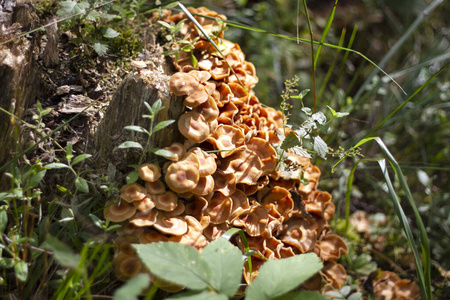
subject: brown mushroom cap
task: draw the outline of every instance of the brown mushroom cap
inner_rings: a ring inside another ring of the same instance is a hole
[[[195,91],[199,85],[199,84],[198,80],[194,77],[186,73],[182,72],[177,72],[171,76],[170,83],[170,89],[176,96],[188,95]]]
[[[206,176],[204,176],[199,178],[198,184],[196,186],[191,192],[197,195],[207,195],[213,191],[214,189],[214,180],[212,176],[210,175]]]
[[[160,178],[161,176],[161,169],[158,165],[150,163],[146,163],[141,165],[138,167],[138,173],[141,179],[148,182],[154,182]]]
[[[114,271],[117,278],[124,281],[129,279],[133,277],[139,273],[145,273],[146,269],[142,262],[137,255],[129,255],[125,253],[120,252],[114,256],[113,261]]]
[[[216,120],[219,115],[219,110],[217,106],[216,101],[212,96],[208,96],[208,100],[194,108],[193,111],[200,113],[204,117],[206,122],[210,122],[214,120]]]
[[[210,216],[210,223],[217,224],[224,223],[230,216],[232,208],[232,201],[230,197],[225,196],[219,192],[216,192],[213,197],[208,203],[208,205],[206,209],[206,213]]]
[[[130,203],[134,201],[138,201],[141,200],[147,196],[147,192],[145,188],[140,185],[136,183],[130,183],[132,184],[127,184],[123,186],[120,190],[120,197],[124,200]]]
[[[104,217],[111,220],[113,222],[121,222],[126,220],[130,218],[135,214],[136,210],[136,208],[131,204],[125,201],[120,201],[116,202],[114,201],[116,200],[112,199],[105,204],[104,213]]]
[[[162,156],[169,160],[173,161],[177,161],[179,160],[185,155],[186,151],[185,147],[182,144],[178,143],[174,142],[176,143],[172,143],[171,146],[167,147],[165,147],[162,149],[170,152],[170,155],[159,155]]]
[[[194,153],[190,153],[181,160],[177,162],[172,163],[168,168],[165,177],[166,184],[176,193],[183,193],[188,192],[195,188],[198,183],[199,177],[199,161],[198,157]]]
[[[195,154],[199,161],[199,176],[203,177],[206,176],[213,174],[216,170],[217,169],[217,165],[215,159],[215,155],[207,153],[200,148],[198,147],[194,147],[188,151],[188,154]]]
[[[328,282],[335,288],[339,289],[343,287],[347,281],[347,274],[345,268],[341,265],[337,263],[334,261],[328,261],[324,263],[324,268],[320,271]]]
[[[310,228],[309,223],[304,219],[291,218],[286,225],[287,229],[281,236],[281,240],[286,244],[294,247],[298,249],[300,253],[311,252],[314,248],[316,244],[317,237],[317,233],[314,229]]]
[[[135,225],[129,222],[127,222],[123,224],[122,225],[117,231],[118,236],[138,236],[144,231],[143,228],[135,226]]]
[[[178,203],[178,199],[177,195],[173,192],[171,191],[167,191],[167,192],[163,194],[157,195],[154,198],[154,202],[157,209],[165,211],[172,211],[177,207]]]
[[[318,247],[320,250],[320,258],[325,261],[337,259],[342,255],[348,254],[348,249],[343,239],[337,235],[333,234],[329,234],[318,243]]]
[[[155,207],[154,198],[155,197],[146,197],[143,199],[138,201],[134,201],[133,204],[136,208],[137,210],[142,211],[148,211],[154,208]]]
[[[158,216],[154,226],[157,230],[165,234],[168,234],[176,236],[180,236],[186,233],[188,229],[186,221],[183,218],[179,217],[173,217],[167,218],[164,214],[160,213]]]
[[[138,237],[134,236],[120,236],[113,240],[115,251],[116,253],[120,252],[124,253],[128,255],[132,255],[136,254],[136,250],[132,246],[132,244],[136,244],[138,241]]]
[[[235,173],[234,174],[236,177],[236,183],[243,183],[251,185],[255,184],[258,180],[262,173],[261,168],[262,168],[262,164],[258,156],[252,151],[248,149],[244,146],[242,146],[233,150],[232,154],[223,159],[220,168],[225,174]]]
[[[214,146],[216,150],[231,150],[242,145],[244,141],[245,136],[240,128],[236,126],[224,125],[220,125],[216,128],[215,132],[208,137],[206,140]],[[231,151],[223,151],[218,154],[222,157],[225,157],[231,154]]]
[[[403,279],[398,281],[397,281],[394,286],[394,290],[395,298],[397,299],[412,300],[420,298],[420,289],[417,283],[407,279]]]
[[[232,194],[236,191],[236,178],[234,174],[233,173],[227,174],[226,174],[222,171],[219,169],[211,176],[213,176],[214,182],[214,191],[216,191],[220,192],[226,196],[230,196]]]
[[[245,229],[248,235],[253,236],[258,236],[262,234],[266,227],[269,219],[268,212],[264,207],[255,205],[251,207],[249,212],[245,213],[239,217],[244,223]]]
[[[206,140],[210,134],[209,126],[204,117],[199,113],[194,111],[190,111],[185,113],[181,115],[178,121],[178,129],[186,138],[195,143],[200,143]]]
[[[157,195],[162,194],[166,192],[166,188],[164,184],[161,180],[158,180],[154,182],[147,182],[145,183],[145,187],[148,193],[152,195]]]
[[[207,206],[208,206],[208,202],[204,197],[198,196],[194,196],[190,201],[185,203],[185,211],[186,215],[189,215],[194,217],[198,220],[200,221],[203,216]]]
[[[144,227],[151,226],[155,224],[157,218],[158,212],[156,209],[151,209],[153,210],[141,211],[137,212],[129,222],[138,227]]]
[[[208,101],[209,95],[207,91],[204,86],[201,84],[199,85],[198,85],[196,89],[192,92],[184,99],[183,104],[184,105],[191,108],[194,108]]]
[[[139,241],[141,244],[145,244],[162,241],[168,241],[168,238],[155,230],[150,228],[151,229],[148,229],[144,232],[139,235]]]
[[[232,209],[231,214],[229,219],[232,220],[249,211],[250,211],[250,204],[246,194],[240,190],[236,190],[230,197],[232,200]]]
[[[262,164],[262,170],[265,175],[271,172],[275,169],[277,162],[277,154],[275,150],[266,140],[259,138],[253,136],[246,144],[247,148],[253,151],[258,155],[261,160]]]

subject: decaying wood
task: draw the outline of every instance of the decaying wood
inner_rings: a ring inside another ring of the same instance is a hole
[[[22,36],[6,44],[0,46],[0,107],[12,113],[19,118],[21,118],[26,108],[34,102],[38,91],[37,86],[39,82],[33,53],[36,47],[34,41]],[[0,4],[0,41],[4,41],[27,31],[33,26],[34,12],[32,5],[23,1],[16,5],[16,1],[2,1]],[[14,126],[11,121],[11,117],[0,111],[0,167],[11,158],[10,154],[13,146],[13,130]]]
[[[151,105],[160,98],[164,108],[158,115],[154,122],[155,126],[159,122],[166,120],[177,120],[184,110],[181,99],[170,94],[169,84],[171,69],[159,53],[159,58],[146,69],[140,71],[140,74],[135,74],[125,78],[111,102],[94,136],[93,147],[96,168],[105,168],[110,163],[122,172],[130,171],[129,164],[137,164],[140,152],[132,149],[119,149],[118,146],[125,141],[136,141],[145,146],[147,139],[147,135],[123,129],[129,125],[137,125],[149,129],[151,121],[141,116],[149,113],[145,106],[144,101]],[[150,147],[162,148],[176,141],[180,142],[184,140],[183,136],[179,133],[176,122],[166,128],[156,133],[152,136]],[[146,159],[151,160],[157,158],[153,156]]]

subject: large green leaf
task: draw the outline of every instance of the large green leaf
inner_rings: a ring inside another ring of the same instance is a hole
[[[212,271],[211,286],[217,291],[230,297],[234,296],[241,281],[243,263],[241,251],[236,247],[226,240],[221,238],[214,241],[205,247],[201,255],[203,259],[207,262]]]
[[[225,295],[221,294],[217,294],[213,292],[209,291],[205,291],[195,292],[190,291],[185,293],[178,294],[167,299],[188,300],[225,300],[230,299]]]
[[[283,259],[267,261],[260,269],[258,276],[248,288],[246,294],[246,300],[267,300],[275,298],[285,294],[301,284],[315,274],[324,266],[315,253],[307,253]]]
[[[138,274],[127,282],[127,283],[115,291],[114,296],[114,300],[132,300],[136,299],[137,300],[139,295],[142,291],[144,289],[148,287],[150,283],[150,279],[148,275],[149,274]]]
[[[164,280],[178,284],[194,290],[201,290],[206,288],[210,285],[211,277],[211,271],[207,262],[203,259],[195,248],[177,243],[173,242],[159,242],[144,245],[140,244],[133,245],[144,264],[149,268],[151,273]]]
[[[46,237],[46,241],[42,247],[49,250],[54,252],[54,256],[57,261],[64,267],[77,268],[79,264],[81,259],[80,255],[74,253],[71,248],[61,242],[57,238],[50,236]]]
[[[307,291],[303,291],[301,292],[296,292],[287,294],[280,297],[278,297],[273,300],[326,300],[330,299],[326,297],[317,292]]]

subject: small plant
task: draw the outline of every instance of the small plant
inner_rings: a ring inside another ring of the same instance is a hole
[[[151,138],[154,133],[165,128],[175,122],[174,120],[166,120],[156,124],[153,123],[158,113],[164,108],[160,99],[151,106],[145,101],[144,104],[149,112],[149,115],[146,114],[141,117],[145,118],[150,119],[150,127],[148,130],[140,126],[132,125],[124,127],[125,129],[141,133],[147,134],[147,140],[146,145],[141,145],[140,143],[132,141],[127,141],[118,146],[120,149],[135,148],[141,149],[142,152],[137,165],[131,165],[135,170],[128,175],[126,179],[128,184],[136,181],[138,177],[137,167],[142,164],[146,156],[151,153],[158,155],[170,156],[172,154],[170,152],[162,149],[150,147]]]
[[[166,28],[169,32],[169,34],[166,34],[165,37],[169,43],[167,45],[170,50],[165,51],[163,54],[169,56],[174,56],[177,62],[179,55],[179,51],[183,51],[191,54],[191,58],[194,66],[196,66],[197,62],[195,57],[192,52],[195,48],[194,43],[200,38],[198,37],[191,40],[187,40],[186,38],[181,38],[178,36],[185,23],[186,19],[185,19],[176,24],[172,23],[170,24],[166,22],[162,21],[156,21],[161,25]]]

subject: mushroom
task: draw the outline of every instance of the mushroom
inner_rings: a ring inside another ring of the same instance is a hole
[[[194,217],[198,220],[200,221],[201,220],[208,205],[208,201],[204,198],[200,196],[194,196],[190,201],[185,203],[185,211],[186,215],[189,215]]]
[[[177,161],[179,160],[185,155],[186,151],[185,147],[182,144],[178,143],[174,142],[176,143],[172,143],[171,146],[167,147],[165,147],[162,149],[171,153],[168,155],[160,154],[160,156],[162,156],[169,160],[173,161]]]
[[[171,77],[169,85],[170,89],[175,95],[180,96],[185,95],[189,95],[195,91],[199,85],[199,83],[197,79],[187,73],[182,72],[178,72],[174,74]]]
[[[267,210],[263,207],[254,205],[250,209],[250,211],[238,217],[244,222],[245,232],[252,237],[261,235],[267,225],[269,219]]]
[[[194,189],[191,192],[197,195],[207,195],[214,190],[214,181],[213,176],[209,175],[208,176],[200,177],[198,183]]]
[[[284,188],[280,187],[276,187],[267,190],[267,191],[260,201],[263,206],[268,210],[275,209],[278,214],[284,218],[288,218],[289,213],[293,210],[294,204],[293,200],[289,191]],[[257,193],[259,194],[261,192],[261,191]]]
[[[150,163],[146,163],[144,164],[143,164],[138,167],[138,171],[139,177],[145,181],[150,182],[154,182],[160,178],[161,176],[161,169],[158,165]]]
[[[177,195],[173,192],[172,191],[168,191],[163,194],[157,195],[154,198],[154,202],[157,209],[165,211],[172,211],[177,207],[178,203],[178,199]]]
[[[134,201],[133,204],[137,210],[142,211],[148,211],[154,208],[155,207],[154,198],[155,197],[146,197],[143,199],[138,201]]]
[[[249,201],[246,194],[240,190],[236,190],[233,194],[229,195],[232,201],[232,207],[231,214],[229,218],[231,220],[232,220],[249,211],[250,210],[250,206]]]
[[[341,265],[337,263],[334,261],[326,261],[323,268],[320,272],[329,283],[336,289],[340,289],[346,284],[347,280],[347,274],[345,268]]]
[[[138,227],[144,227],[151,226],[155,224],[157,218],[158,212],[156,209],[151,209],[153,210],[141,211],[137,212],[129,222]]]
[[[198,147],[194,147],[188,151],[188,154],[193,154],[198,158],[199,162],[199,176],[204,177],[212,174],[216,171],[217,167],[214,154],[209,154],[204,151],[200,148]]]
[[[319,253],[320,258],[324,261],[327,261],[337,259],[342,255],[348,254],[348,249],[343,239],[337,235],[333,234],[329,234],[318,243]]]
[[[210,216],[210,223],[217,224],[224,223],[230,216],[232,208],[232,200],[228,197],[219,192],[216,192],[213,197],[209,202],[205,212]]]
[[[138,236],[144,231],[143,228],[135,226],[135,225],[129,222],[127,222],[123,224],[122,225],[117,231],[118,236]]]
[[[220,192],[226,196],[230,196],[232,194],[236,191],[236,178],[234,174],[233,173],[227,174],[226,174],[222,171],[219,169],[211,176],[213,176],[214,182],[214,191],[216,191]]]
[[[138,242],[138,237],[134,236],[120,236],[113,240],[115,241],[114,242],[115,251],[116,253],[120,252],[124,253],[128,255],[132,255],[136,254],[136,250],[132,247],[132,244],[134,244]]]
[[[151,229],[148,229],[144,232],[139,235],[139,242],[142,244],[146,244],[156,242],[164,241],[168,241],[168,238],[155,230],[150,228]]]
[[[231,151],[223,151],[226,150],[232,150],[240,146],[244,143],[244,135],[241,129],[238,127],[227,125],[219,125],[216,129],[214,133],[210,135],[206,140],[213,145],[216,150],[222,150],[219,154],[221,157],[225,157],[231,154]]]
[[[420,298],[420,289],[417,283],[407,279],[403,279],[396,282],[393,289],[394,291],[395,298],[397,299],[412,300]]]
[[[181,133],[189,140],[195,143],[200,143],[206,140],[210,134],[210,130],[208,124],[203,116],[199,113],[194,111],[190,111],[185,113],[181,115],[178,121],[178,128]]]
[[[197,249],[201,249],[205,247],[209,242],[203,234],[203,228],[199,221],[195,218],[191,216],[185,216],[184,218],[187,223],[188,227],[188,232],[182,236],[179,242],[179,243],[195,247]]]
[[[135,67],[137,70],[139,75],[140,73],[142,68],[143,69],[147,67],[147,64],[145,62],[141,61],[131,61],[131,66]]]
[[[263,174],[268,174],[274,170],[276,166],[277,162],[277,154],[274,148],[270,144],[270,143],[263,139],[256,137],[252,137],[246,144],[247,148],[252,151],[256,153],[261,160],[262,164],[262,168]]]
[[[115,202],[115,201],[116,200],[112,199],[105,204],[104,213],[104,217],[111,220],[113,222],[121,222],[126,220],[130,218],[135,214],[136,210],[136,208],[131,204],[127,202],[123,201],[119,201]]]
[[[124,281],[129,279],[133,277],[139,273],[145,273],[147,270],[137,255],[129,255],[125,253],[120,252],[114,256],[113,261],[114,271],[117,278]]]
[[[211,241],[215,240],[219,238],[228,230],[230,226],[226,223],[215,224],[211,223],[206,227],[204,227],[204,231],[203,232],[206,238],[210,241]]]
[[[305,253],[310,252],[314,249],[316,242],[317,238],[317,234],[315,230],[310,228],[309,223],[304,219],[291,218],[286,224],[287,228],[285,232],[281,236],[281,241],[286,244],[295,247],[301,253]]]
[[[145,188],[140,185],[136,183],[130,183],[132,184],[127,184],[123,186],[120,190],[120,197],[124,200],[130,203],[132,202],[141,200],[147,196],[147,192]]]
[[[194,108],[208,101],[209,96],[210,96],[205,88],[206,87],[201,84],[199,84],[196,89],[192,92],[184,99],[183,104],[184,105],[191,108]]]
[[[161,180],[158,180],[154,182],[147,182],[145,183],[145,187],[148,193],[152,195],[157,195],[162,194],[166,192],[166,188],[164,184]]]
[[[222,164],[219,168],[226,174],[234,173],[236,177],[236,183],[244,183],[250,185],[255,184],[258,180],[262,173],[261,168],[262,168],[262,164],[259,158],[253,151],[249,150],[244,146],[234,149],[231,154],[222,160]]]
[[[179,217],[173,217],[167,218],[164,214],[160,213],[157,218],[156,222],[153,226],[159,231],[165,234],[168,234],[176,236],[180,236],[186,233],[188,229],[186,221],[183,218]]]
[[[180,193],[188,192],[195,188],[198,183],[199,177],[199,159],[195,154],[191,153],[181,160],[177,162],[172,163],[168,168],[166,173],[165,178],[166,183],[173,192]]]
[[[204,117],[206,122],[211,122],[218,118],[219,114],[219,110],[216,103],[215,99],[212,96],[208,96],[208,100],[194,108],[193,111],[199,113]]]

